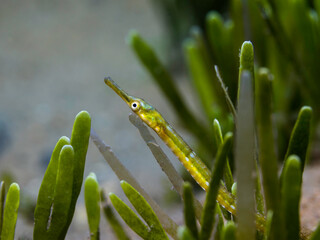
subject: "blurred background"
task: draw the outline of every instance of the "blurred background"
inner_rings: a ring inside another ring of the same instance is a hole
[[[63,135],[70,137],[74,117],[82,110],[88,111],[92,118],[92,127],[140,182],[148,193],[168,211],[180,223],[181,205],[167,205],[171,192],[176,197],[167,180],[135,128],[128,120],[129,109],[117,95],[105,85],[103,80],[105,76],[110,76],[131,95],[143,98],[156,107],[192,147],[200,147],[194,135],[184,127],[167,100],[140,63],[126,42],[126,37],[131,29],[136,29],[141,35],[154,49],[173,75],[187,105],[201,122],[206,122],[206,117],[188,72],[183,55],[182,43],[190,33],[190,27],[195,24],[204,29],[206,16],[209,10],[215,9],[226,19],[232,15],[236,25],[240,21],[235,21],[242,11],[226,12],[229,1],[191,1],[187,5],[179,0],[156,1],[140,0],[131,1],[127,0],[79,0],[57,1],[41,0],[17,1],[2,0],[0,10],[0,178],[18,182],[22,190],[22,197],[16,235],[31,239],[33,219],[32,207],[36,200],[40,184],[56,141]],[[285,116],[280,115],[278,141],[287,143],[299,107],[309,101],[301,101],[298,85],[292,80],[290,87],[280,82],[279,93],[275,92],[276,103],[275,107],[279,112],[285,109]],[[225,80],[236,80],[238,72],[238,55],[244,33],[234,33],[238,37],[233,44],[233,34],[240,26],[234,28],[230,21],[221,21],[221,28],[227,36],[230,45],[213,46],[213,61],[227,67],[221,69]],[[121,196],[122,192],[118,180],[94,145],[90,141],[85,172],[85,177],[91,172],[95,172],[99,182],[106,192],[114,192]],[[257,50],[257,56],[260,66],[269,65],[276,77],[293,76],[291,67],[285,68],[284,65],[267,64],[274,61],[265,52],[279,52],[273,45],[264,46],[266,37],[259,38],[268,31],[260,31],[260,22],[255,27],[259,29],[259,37],[254,36],[254,45]],[[311,217],[310,212],[320,206],[310,205],[310,201],[320,203],[320,190],[314,191],[314,186],[320,182],[317,166],[312,169],[307,168],[302,208],[309,212],[308,221],[316,221],[320,216]],[[82,193],[66,239],[87,239],[88,228]],[[112,233],[102,217],[102,239],[112,239]],[[158,141],[175,165],[179,168],[180,164],[162,142]],[[234,81],[229,87],[235,101],[236,85]],[[199,36],[197,30],[190,34],[194,37]],[[205,37],[210,43],[210,30]],[[224,119],[226,128],[230,127],[228,120]],[[221,52],[225,54],[223,59],[217,57]],[[260,14],[256,14],[255,18],[261,18]],[[228,76],[223,74],[230,72]]]
[[[144,181],[143,185],[147,191],[157,199],[163,191],[161,187],[162,174],[135,127],[128,120],[129,108],[104,83],[103,78],[108,75],[131,94],[145,97],[170,118],[170,112],[163,98],[135,58],[125,41],[125,37],[130,29],[135,28],[161,52],[165,45],[163,32],[159,19],[148,0],[131,1],[127,0],[115,1],[94,0],[46,1],[30,0],[28,1],[1,1],[0,16],[0,163],[0,173],[2,177],[10,178],[19,183],[23,195],[32,201],[36,199],[40,184],[56,142],[62,134],[70,137],[74,118],[79,111],[87,110],[92,118],[92,127],[107,144],[111,145],[115,153],[140,181],[153,177],[151,181]],[[99,181],[107,192],[121,193],[119,181],[91,142],[87,157],[85,176],[92,171],[96,173]],[[88,232],[82,194],[79,198],[75,217],[67,239],[86,239]],[[20,212],[16,236],[32,236],[32,221],[27,221]],[[75,237],[71,232],[78,232]]]

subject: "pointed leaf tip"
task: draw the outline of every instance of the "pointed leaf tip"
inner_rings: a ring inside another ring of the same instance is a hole
[[[99,185],[97,181],[96,176],[92,171],[88,176],[85,181],[84,190],[85,205],[86,207],[87,216],[90,232],[90,238],[91,240],[95,240],[99,239],[99,235],[100,213],[100,194]]]
[[[223,21],[223,20],[219,12],[215,11],[211,11],[207,14],[206,18],[207,22],[211,24],[217,24],[222,25]]]
[[[18,184],[16,183],[12,183],[9,188],[8,191],[7,195],[4,209],[3,222],[2,230],[0,239],[13,240],[14,240],[16,221],[17,221],[17,217],[20,200],[20,188]]]
[[[288,158],[283,171],[282,186],[282,208],[281,208],[284,219],[284,229],[287,239],[299,239],[300,231],[299,206],[300,204],[301,192],[301,181],[302,183],[301,174],[301,163],[300,158],[296,155],[290,155]]]
[[[89,178],[94,180],[97,181],[97,178],[95,173],[94,172],[90,172],[87,178],[88,180]]]
[[[252,74],[253,70],[254,54],[254,49],[252,44],[250,41],[246,41],[242,44],[240,54],[240,69],[247,70],[249,70]]]
[[[193,50],[195,49],[196,45],[196,43],[194,39],[190,38],[186,38],[183,42],[183,48],[188,51]]]
[[[140,38],[140,36],[139,32],[135,29],[131,29],[128,34],[125,40],[127,41],[125,42],[129,45],[133,45],[136,40]]]
[[[72,151],[72,155],[74,151],[72,146],[70,145],[64,145],[61,150],[60,154],[61,156],[61,154],[66,152],[66,154],[71,153]]]
[[[20,188],[18,184],[14,182],[14,184],[13,182],[10,186],[11,189],[12,187],[12,190],[19,191],[20,191]]]
[[[288,158],[288,167],[296,169],[300,169],[301,161],[299,157],[299,156],[292,154],[294,155],[290,155]]]
[[[301,112],[303,112],[303,113],[312,115],[312,108],[309,106],[304,106],[301,108]]]
[[[300,156],[299,157],[301,161],[301,169],[303,172],[305,164],[307,155],[307,153],[309,146],[310,134],[312,118],[312,108],[308,106],[305,106],[300,109],[300,111],[294,127],[291,134],[289,144],[286,155],[285,156],[285,163],[289,156],[294,154],[298,156]]]
[[[223,142],[232,141],[233,137],[233,133],[232,132],[227,132],[225,135],[224,140],[225,141]]]
[[[194,239],[190,231],[187,227],[183,226],[181,226],[178,228],[177,235],[179,240],[194,240]]]

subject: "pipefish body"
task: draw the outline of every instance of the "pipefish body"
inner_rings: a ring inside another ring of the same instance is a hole
[[[139,116],[141,120],[156,132],[158,136],[162,139],[171,150],[200,186],[206,191],[208,190],[211,174],[209,170],[206,166],[196,154],[175,130],[170,125],[155,108],[142,99],[131,96],[123,90],[109,77],[105,78],[105,83],[123,99],[135,114]],[[218,192],[217,202],[229,212],[235,215],[236,214],[235,199],[233,195],[222,185],[221,185]],[[264,227],[264,217],[261,215],[257,215],[257,228],[263,231]]]

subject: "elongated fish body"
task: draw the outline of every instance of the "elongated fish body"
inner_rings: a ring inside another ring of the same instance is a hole
[[[131,96],[123,90],[110,78],[106,78],[105,83],[112,89],[126,102],[133,112],[139,116],[144,123],[154,130],[157,134],[166,144],[200,186],[206,191],[208,190],[211,174],[209,170],[206,166],[196,154],[175,130],[170,125],[155,108],[142,99]],[[218,191],[217,202],[228,211],[233,214],[236,215],[235,201],[234,197],[225,187],[221,185]],[[258,214],[257,217],[257,228],[263,231],[265,221],[263,216]]]

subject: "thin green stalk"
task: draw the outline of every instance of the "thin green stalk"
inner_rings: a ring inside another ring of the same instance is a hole
[[[267,214],[266,221],[266,225],[264,237],[264,240],[268,240],[270,239],[269,235],[270,236],[271,229],[273,218],[273,211],[269,210]]]
[[[181,240],[196,240],[192,235],[190,231],[187,227],[183,226],[180,226],[178,229],[178,239]]]
[[[290,155],[288,158],[287,163],[285,167],[283,173],[281,198],[282,196],[282,210],[284,218],[284,222],[285,238],[283,239],[292,240],[300,240],[300,225],[299,208],[301,193],[301,186],[302,182],[301,173],[301,162],[298,156],[294,155]]]
[[[255,193],[256,206],[257,212],[261,214],[263,216],[265,216],[265,206],[264,197],[262,193],[262,186],[260,173],[257,161],[255,161],[255,170],[257,175],[256,176]]]
[[[267,211],[271,210],[274,212],[273,221],[273,227],[272,236],[276,239],[282,239],[282,225],[281,216],[279,215],[280,209],[280,190],[278,178],[278,164],[276,154],[275,155],[274,142],[273,129],[271,117],[272,111],[272,89],[270,72],[266,68],[261,68],[257,74],[256,87],[256,119],[258,135],[259,149],[259,162],[260,162],[263,180],[263,186],[266,204]]]
[[[72,132],[71,137],[71,145],[74,150],[74,158],[76,163],[73,170],[73,180],[72,197],[71,206],[69,211],[67,224],[63,234],[67,232],[67,230],[72,220],[74,213],[77,200],[80,193],[81,188],[83,180],[84,169],[89,140],[90,135],[91,123],[91,118],[88,112],[84,111],[80,111],[75,118]],[[61,235],[62,240],[66,235]]]
[[[233,116],[234,120],[235,121],[237,117],[237,113],[235,109],[234,105],[229,95],[227,88],[224,83],[220,73],[217,65],[214,66],[216,74],[216,75],[220,84],[226,100],[228,106],[230,111]]]
[[[230,11],[231,17],[233,21],[235,26],[234,29],[234,44],[237,48],[241,46],[242,42],[245,40],[244,33],[244,26],[242,13],[243,12],[239,10],[242,9],[242,0],[232,0],[231,2]]]
[[[237,72],[238,60],[237,51],[239,47],[234,45],[234,24],[230,21],[226,21],[224,22],[222,17],[219,12],[212,11],[207,14],[206,21],[206,31],[208,39],[209,44],[211,48],[213,54],[214,64],[219,66],[224,82],[228,87],[230,96],[233,101],[236,99],[237,90],[236,87],[237,85],[235,84]]]
[[[109,197],[114,207],[122,218],[131,229],[142,238],[144,239],[148,239],[149,235],[149,229],[143,222],[134,212],[134,211],[129,208],[119,197],[112,193],[109,193]]]
[[[122,240],[128,240],[130,239],[119,221],[115,215],[113,209],[112,211],[112,207],[108,204],[107,199],[103,191],[101,190],[100,194],[103,211],[107,221],[108,221],[114,233],[117,237],[117,239]]]
[[[70,210],[72,203],[73,177],[74,179],[73,171],[76,164],[74,157],[74,151],[72,145],[66,145],[62,147],[59,157],[59,160],[56,178],[56,184],[53,197],[53,202],[50,211],[50,215],[48,220],[47,231],[47,239],[54,240],[58,240],[62,238],[59,236],[65,236],[69,226],[68,221],[68,214]]]
[[[200,231],[199,240],[206,240],[210,238],[213,229],[215,217],[214,216],[216,205],[216,200],[218,193],[218,191],[223,174],[225,165],[229,151],[231,148],[233,136],[232,133],[226,133],[223,143],[219,147],[215,163],[213,168],[210,182],[205,201],[202,217],[202,222],[201,220],[202,226]]]
[[[0,237],[1,235],[3,223],[4,206],[5,204],[5,185],[4,181],[1,181],[0,186]]]
[[[221,237],[224,224],[224,219],[228,220],[231,219],[231,214],[228,214],[227,217],[229,218],[223,217],[228,213],[227,211],[223,212],[219,204],[217,202],[216,204],[216,223],[214,227],[213,234],[214,239],[217,240],[221,240]]]
[[[254,128],[253,101],[252,78],[251,72],[247,71],[245,69],[241,71],[239,96],[238,103],[238,110],[237,127],[235,147],[236,176],[237,180],[237,219],[238,223],[237,232],[237,240],[255,240],[255,202],[254,198],[255,180],[255,166],[254,153],[255,141]],[[244,46],[243,44],[241,55],[242,55]],[[248,43],[245,46],[251,47]],[[242,56],[242,59],[248,57]],[[250,56],[250,61],[253,61]]]
[[[100,191],[98,182],[95,174],[94,173],[90,173],[86,179],[85,181],[84,188],[84,193],[85,203],[88,221],[90,232],[90,239],[93,240],[99,240],[100,238],[99,230],[100,218]]]
[[[198,232],[196,220],[195,216],[194,205],[194,199],[192,191],[192,186],[188,183],[184,183],[183,187],[183,191],[184,209],[184,214],[185,224],[186,226],[190,231],[193,237],[196,239],[198,238]]]
[[[149,239],[160,240],[169,239],[160,223],[159,219],[154,212],[151,207],[141,194],[125,181],[121,181],[121,186],[125,194],[133,206],[145,222],[147,226],[143,223],[135,213],[121,200],[115,195],[111,193],[109,196],[113,205],[118,212],[131,229],[144,239],[149,240]]]
[[[212,78],[213,74],[212,70],[207,69],[205,62],[205,60],[201,54],[201,50],[197,43],[194,39],[188,39],[184,41],[184,50],[188,66],[190,70],[192,76],[193,84],[197,91],[203,107],[205,113],[210,123],[214,117],[216,117],[218,105],[216,100],[214,97],[217,95],[213,92],[212,85]]]
[[[192,26],[192,27],[190,30],[190,34],[192,38],[196,41],[197,45],[199,48],[201,55],[204,60],[203,62],[206,66],[207,69],[211,69],[214,64],[208,48],[206,40],[204,34],[202,30],[199,26]],[[211,82],[211,86],[214,85],[215,81]],[[219,90],[218,92],[215,94],[218,94]],[[214,87],[213,89],[215,89]]]
[[[245,70],[250,72],[251,77],[253,80],[253,85],[254,83],[254,59],[254,51],[252,43],[249,41],[244,41],[241,47],[240,54],[240,60],[239,75],[238,80],[239,78],[238,87],[238,100],[239,98],[242,72],[245,71]],[[252,89],[255,89],[254,84]]]
[[[310,139],[311,126],[312,116],[312,108],[307,106],[303,106],[300,111],[294,127],[290,137],[289,145],[285,156],[285,161],[287,160],[289,156],[293,154],[297,155],[300,159],[301,163],[301,172],[303,172],[306,160]]]
[[[228,221],[224,226],[222,231],[222,235],[221,240],[236,240],[236,227],[234,222],[232,221]]]
[[[49,218],[51,213],[54,197],[54,193],[56,186],[56,180],[59,162],[59,158],[61,150],[64,146],[70,144],[69,138],[65,137],[61,137],[58,141],[54,149],[48,166],[44,176],[39,190],[37,202],[34,214],[34,227],[33,236],[34,240],[39,240],[44,239],[48,237],[47,233],[49,221]]]
[[[214,69],[211,67],[215,65],[214,64],[212,57],[210,53],[209,48],[207,45],[202,32],[200,28],[198,27],[192,27],[190,31],[191,36],[194,41],[198,53],[201,58],[199,59],[203,66],[203,70],[206,72],[207,78],[209,81],[207,83],[207,87],[211,89],[205,91],[207,91],[211,90],[211,91],[213,95],[212,98],[213,98],[214,108],[218,107],[222,109],[219,111],[225,111],[227,106],[223,98],[223,91],[218,86],[217,88],[218,80],[214,74]],[[197,81],[197,78],[193,79]],[[210,119],[210,123],[212,119],[213,118]],[[216,115],[218,114],[217,112]]]
[[[1,235],[1,239],[6,240],[14,240],[16,221],[17,221],[17,217],[20,200],[20,188],[18,184],[16,183],[12,183],[9,188],[8,191],[4,208],[3,223]]]
[[[144,220],[151,230],[149,232],[151,239],[158,240],[156,239],[162,240],[169,239],[166,234],[157,216],[149,204],[138,191],[125,181],[121,181],[121,186],[125,194],[131,203],[139,214]]]
[[[226,186],[226,187],[230,193],[231,191],[231,189],[234,182],[230,166],[228,159],[227,158],[226,168],[225,166],[224,173],[224,178]],[[215,139],[218,147],[222,144],[223,144],[223,140],[221,127],[219,121],[216,119],[214,119],[213,126]]]
[[[228,191],[231,192],[231,189],[234,182],[229,162],[229,159],[227,159],[227,161],[226,165],[224,169],[224,173],[223,177],[224,179],[224,183]],[[216,119],[214,119],[213,126],[214,135],[218,148],[223,142],[223,140],[221,127],[219,121]],[[224,209],[220,209],[225,219],[230,220],[231,218],[231,214],[223,208]]]
[[[316,89],[308,88],[307,84],[302,84],[302,79],[306,80],[310,79],[310,74],[306,70],[303,64],[301,64],[297,56],[294,46],[292,42],[287,35],[283,26],[279,18],[279,17],[274,0],[266,1],[258,1],[259,6],[262,16],[266,23],[270,32],[274,38],[277,46],[279,50],[293,66],[293,70],[295,71],[299,78],[299,86],[304,95],[308,97],[307,91],[310,91],[312,96],[317,96],[317,92]],[[268,7],[272,11],[267,11]],[[272,14],[269,13],[272,12]]]

